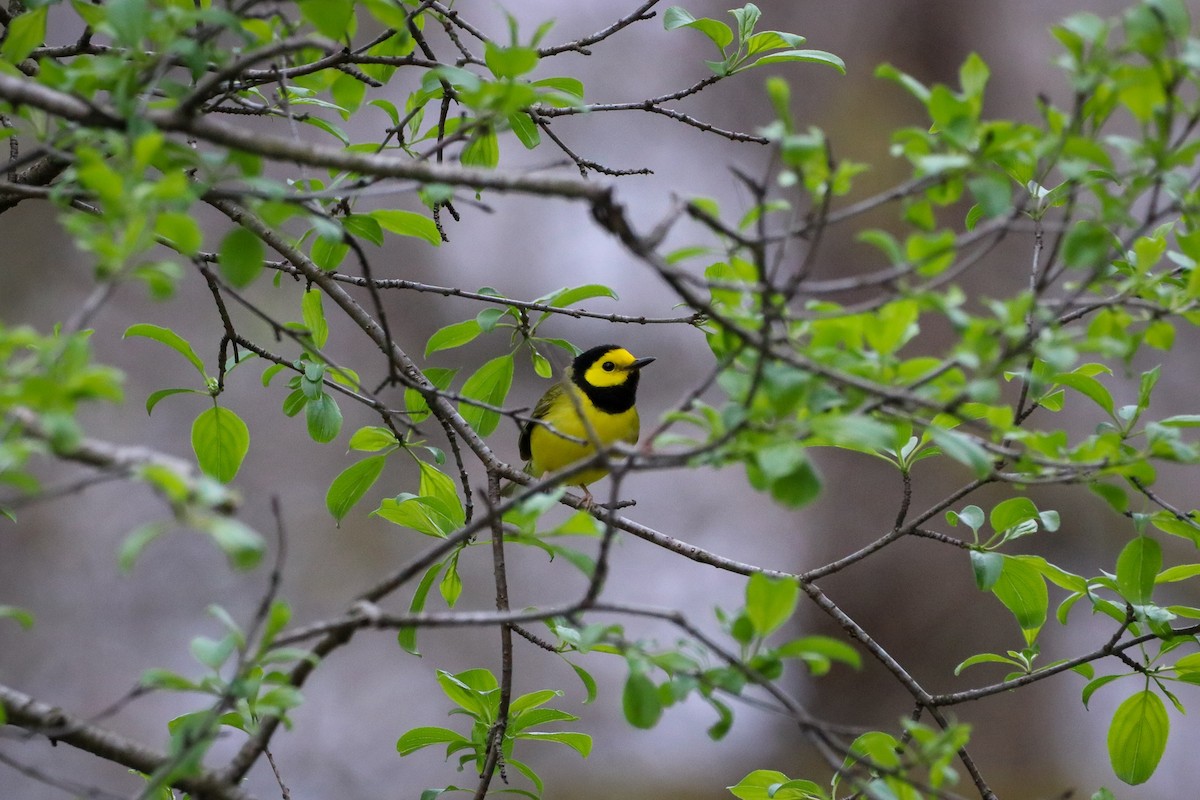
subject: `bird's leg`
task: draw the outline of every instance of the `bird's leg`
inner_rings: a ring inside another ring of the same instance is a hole
[[[585,511],[590,511],[596,506],[594,498],[585,484],[578,484],[579,487],[583,493],[583,498],[582,500]]]

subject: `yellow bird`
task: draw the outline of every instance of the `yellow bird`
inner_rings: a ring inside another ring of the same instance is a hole
[[[636,443],[639,436],[639,418],[635,404],[640,370],[656,359],[634,357],[628,350],[615,345],[602,345],[588,350],[575,358],[562,380],[548,389],[535,406],[531,421],[523,427],[519,442],[520,456],[526,460],[525,471],[535,477],[563,469],[593,456],[598,446],[605,447],[617,442]],[[587,485],[603,478],[609,471],[603,467],[595,467],[572,476],[571,481],[582,489],[585,503],[592,504],[592,496]]]

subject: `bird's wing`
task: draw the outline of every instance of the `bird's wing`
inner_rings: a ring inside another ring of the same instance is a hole
[[[556,383],[547,390],[537,403],[532,414],[532,420],[544,420],[550,412],[554,404],[563,394],[563,383]],[[528,461],[532,459],[531,442],[531,436],[536,423],[531,421],[524,425],[519,441],[519,452],[522,459]]]
[[[636,407],[630,410],[633,416],[632,424],[628,433],[624,438],[625,442],[631,445],[638,443],[640,432],[640,421]]]

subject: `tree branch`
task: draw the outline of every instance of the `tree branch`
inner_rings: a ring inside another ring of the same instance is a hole
[[[0,703],[6,711],[8,724],[23,728],[32,734],[44,736],[53,742],[61,742],[147,775],[152,774],[172,761],[167,756],[113,732],[70,715],[60,709],[50,706],[7,686],[0,685]],[[251,796],[236,786],[236,782],[228,781],[214,773],[199,768],[193,776],[172,778],[171,785],[196,797],[211,800],[252,800]]]

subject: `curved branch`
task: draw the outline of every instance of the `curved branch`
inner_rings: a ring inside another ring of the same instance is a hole
[[[410,179],[425,183],[435,183],[592,201],[599,201],[611,192],[607,185],[568,177],[476,169],[419,161],[382,154],[349,152],[344,149],[265,134],[259,131],[206,118],[194,118],[175,110],[149,110],[146,120],[163,131],[185,133],[204,141],[275,159],[309,166],[331,168],[384,178]],[[34,106],[63,119],[91,127],[119,130],[125,129],[127,121],[115,112],[93,105],[76,96],[40,85],[32,81],[0,73],[0,98],[13,104]]]
[[[60,742],[147,775],[152,774],[172,762],[171,758],[114,732],[68,714],[60,709],[41,702],[10,687],[0,685],[0,704],[5,709],[8,724],[27,730],[31,734],[44,736],[52,742]],[[236,782],[226,780],[215,773],[200,769],[193,776],[172,778],[170,785],[199,797],[215,800],[252,800],[252,796],[236,786]]]
[[[147,467],[165,468],[177,476],[187,485],[189,493],[193,495],[199,494],[200,482],[204,479],[195,465],[188,461],[141,446],[124,446],[84,436],[71,449],[54,453],[58,458],[83,464],[106,471],[126,475]],[[17,407],[7,411],[7,418],[16,423],[31,437],[49,442],[51,437],[36,414],[28,409]],[[215,509],[231,514],[241,502],[237,492],[218,486],[221,495],[213,504]],[[206,485],[203,491],[210,492],[215,490]]]

